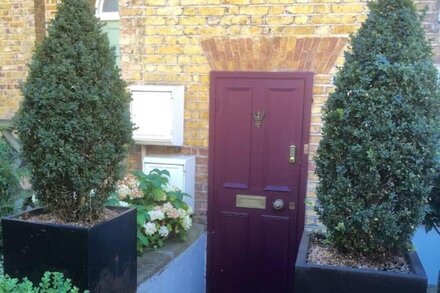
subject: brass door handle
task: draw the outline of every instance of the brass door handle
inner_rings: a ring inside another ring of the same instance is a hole
[[[296,161],[296,145],[291,145],[289,151],[289,162],[290,164],[294,164]]]

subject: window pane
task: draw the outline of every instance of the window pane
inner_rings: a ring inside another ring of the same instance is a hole
[[[118,21],[105,21],[107,22],[102,22],[105,24],[103,28],[103,32],[107,33],[110,43],[110,47],[115,47],[116,59],[118,66],[120,65],[120,49],[119,42],[120,42],[119,38],[120,26],[120,22]]]
[[[104,0],[103,6],[102,8],[102,12],[118,12],[118,0]]]

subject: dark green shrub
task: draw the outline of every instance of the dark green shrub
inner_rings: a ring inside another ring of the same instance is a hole
[[[425,38],[420,16],[411,0],[379,0],[369,3],[370,14],[357,34],[351,37],[351,50],[345,54],[345,63],[335,78],[336,90],[329,98],[324,111],[323,138],[319,146],[317,157],[317,173],[320,179],[318,190],[319,203],[317,211],[328,230],[329,238],[339,250],[357,254],[377,254],[403,249],[407,246],[413,232],[424,216],[425,204],[431,188],[430,176],[433,171],[437,123],[439,107],[439,93],[436,70],[431,59],[431,48]]]
[[[12,214],[20,210],[22,201],[26,197],[28,192],[22,190],[21,183],[22,176],[26,174],[24,167],[17,163],[19,154],[14,151],[4,139],[0,137],[0,218],[4,216]],[[0,252],[3,244],[2,238],[2,228],[0,224]]]
[[[14,155],[11,149],[7,143],[0,138],[0,205],[0,217],[10,214],[14,212],[14,204],[21,191],[20,178],[17,169],[14,165]],[[0,238],[1,240],[1,233]]]
[[[79,291],[78,287],[72,286],[71,279],[65,279],[63,274],[56,272],[52,273],[47,271],[42,278],[40,283],[38,287],[36,287],[25,277],[21,282],[15,278],[11,278],[8,276],[0,276],[0,292],[5,293],[78,293]],[[85,293],[89,291],[85,291]]]
[[[114,50],[110,50],[107,36],[103,33],[88,0],[64,0],[58,7],[58,12],[48,30],[48,35],[37,48],[32,60],[28,77],[22,89],[24,98],[16,120],[16,125],[23,147],[23,155],[30,167],[32,185],[39,201],[61,217],[71,221],[97,219],[102,211],[105,200],[114,189],[120,164],[127,152],[127,144],[131,142],[132,125],[130,121],[128,107],[130,96],[126,91],[126,84],[121,79],[115,61]]]
[[[438,166],[434,175],[433,188],[429,197],[428,200],[429,205],[427,214],[426,214],[424,223],[427,231],[434,229],[436,232],[440,234],[440,162],[438,162]]]

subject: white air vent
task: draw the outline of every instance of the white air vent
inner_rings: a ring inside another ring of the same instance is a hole
[[[192,197],[184,197],[184,201],[194,210],[195,186],[195,156],[175,155],[150,155],[143,158],[143,172],[147,174],[154,169],[164,170],[168,170],[170,174],[169,183],[171,185],[190,195]]]
[[[133,133],[133,139],[138,144],[164,145],[183,146],[183,137],[184,121],[183,117],[184,107],[184,86],[170,86],[146,85],[144,86],[131,86],[132,100],[130,108],[132,121],[137,129]]]

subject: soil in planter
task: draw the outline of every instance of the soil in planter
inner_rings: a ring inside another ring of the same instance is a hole
[[[356,256],[347,254],[343,254],[325,242],[325,239],[323,235],[315,234],[311,235],[307,261],[310,263],[314,263],[323,265],[342,266],[363,269],[369,269],[382,271],[386,271],[407,273],[411,273],[409,264],[404,254],[396,255],[383,255],[373,258],[369,258],[362,256]]]
[[[118,215],[120,213],[116,210],[109,209],[105,208],[103,212],[99,218],[91,222],[79,221],[74,222],[66,221],[61,218],[55,213],[48,213],[36,215],[26,214],[22,215],[22,219],[31,221],[35,222],[46,223],[59,224],[72,225],[82,227],[91,227],[102,222],[104,222]]]

